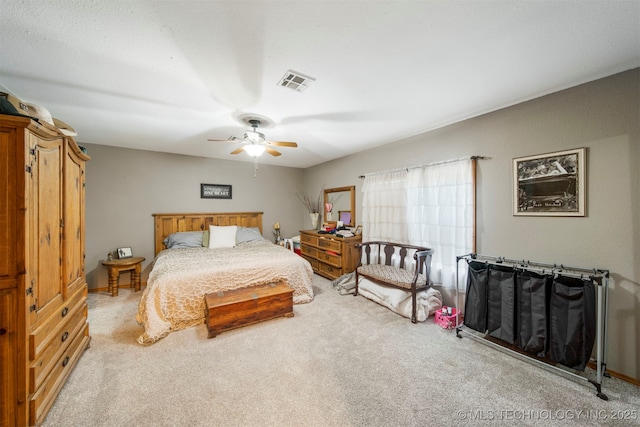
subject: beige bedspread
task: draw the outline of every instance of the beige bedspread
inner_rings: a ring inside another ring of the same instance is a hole
[[[204,295],[209,293],[270,283],[285,279],[293,291],[294,304],[311,302],[314,297],[312,286],[313,272],[310,264],[301,257],[290,251],[267,241],[254,241],[240,244],[236,247],[220,249],[196,248],[171,249],[160,252],[156,258],[140,301],[136,320],[146,329],[137,341],[141,343],[153,343],[171,332],[203,323],[205,316]]]

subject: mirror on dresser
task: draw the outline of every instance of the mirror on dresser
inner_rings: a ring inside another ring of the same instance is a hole
[[[326,222],[333,221],[331,222],[343,221],[345,227],[355,227],[356,215],[355,192],[355,186],[345,186],[347,187],[330,188],[324,190],[324,221]],[[327,203],[332,203],[331,213],[327,211]]]

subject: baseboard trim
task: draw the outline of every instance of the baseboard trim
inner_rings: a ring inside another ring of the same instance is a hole
[[[611,370],[607,368],[605,371],[607,373],[611,376],[640,387],[640,380],[615,371]],[[596,363],[590,361],[587,366],[592,369],[595,370],[597,369]]]
[[[103,292],[107,292],[108,294],[108,287],[101,287],[99,288],[92,288],[88,289],[88,292],[93,293]],[[133,289],[134,287],[129,284],[120,284],[117,289]],[[141,282],[141,289],[145,287],[146,287],[146,280],[145,282]]]

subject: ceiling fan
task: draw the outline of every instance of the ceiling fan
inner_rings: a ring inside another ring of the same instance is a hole
[[[282,154],[273,148],[273,146],[288,147],[297,147],[297,143],[293,142],[279,141],[267,141],[263,133],[257,131],[257,129],[261,123],[261,121],[257,119],[251,119],[247,121],[252,128],[252,130],[245,131],[243,139],[237,138],[232,136],[226,140],[207,139],[208,141],[219,142],[239,142],[244,145],[229,154],[238,154],[243,151],[246,151],[252,157],[256,158],[265,152],[265,151],[273,156],[279,156]]]

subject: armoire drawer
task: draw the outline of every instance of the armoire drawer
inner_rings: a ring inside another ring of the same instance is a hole
[[[324,238],[319,238],[318,241],[318,246],[321,248],[330,250],[339,253],[341,252],[341,243],[342,242]]]
[[[331,265],[340,268],[341,266],[341,257],[338,255],[320,251],[318,251],[317,258],[319,261],[330,264]]]
[[[32,396],[29,403],[29,411],[30,425],[39,425],[55,400],[58,394],[79,358],[81,354],[88,346],[90,339],[88,335],[88,323],[84,323],[84,327],[57,361],[50,374],[48,375],[43,383]]]
[[[62,355],[78,335],[84,328],[87,323],[87,316],[86,303],[81,310],[77,310],[63,328],[43,351],[37,357],[30,367],[29,384],[29,392],[32,393],[40,386],[55,365],[57,360],[60,360]]]
[[[38,327],[29,337],[29,360],[33,361],[42,353],[51,340],[53,340],[63,330],[70,319],[77,315],[77,313],[86,311],[87,288],[85,287],[80,289],[73,295],[57,310]]]

